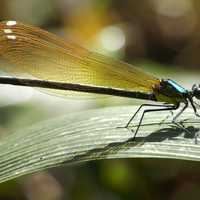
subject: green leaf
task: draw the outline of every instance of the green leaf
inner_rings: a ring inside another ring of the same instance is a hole
[[[131,129],[123,128],[132,115],[134,114],[138,107],[132,106],[115,107],[92,110],[68,115],[36,124],[29,128],[21,130],[4,137],[0,141],[0,182],[8,180],[27,174],[58,166],[83,162],[91,160],[117,158],[145,158],[149,157],[182,159],[200,161],[200,148],[198,134],[200,126],[199,119],[194,114],[192,110],[188,109],[179,119],[189,131],[186,132],[182,129],[175,126],[171,123],[172,117],[171,112],[155,112],[147,114],[140,128],[135,141],[133,139],[134,132],[141,114],[134,120]]]

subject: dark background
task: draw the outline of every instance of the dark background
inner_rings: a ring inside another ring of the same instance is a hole
[[[200,34],[200,1],[194,0],[111,0],[0,0],[0,20],[15,20],[41,27],[63,37],[68,37],[86,47],[134,64],[158,76],[173,78],[189,88],[195,82],[199,83],[200,60],[199,56]],[[57,168],[35,174],[4,183],[0,185],[0,199],[9,200],[23,199],[40,200],[53,200],[72,199],[76,200],[93,199],[115,200],[126,199],[168,199],[172,200],[185,199],[198,199],[200,195],[200,170],[199,163],[184,161],[160,159],[122,159],[120,160],[105,160],[86,163],[79,166]],[[0,113],[0,133],[5,134],[13,130],[19,129],[42,120],[78,110],[121,104],[118,102],[131,103],[120,99],[95,99],[88,102],[69,99],[62,99],[43,94],[33,90],[1,86]],[[133,104],[139,102],[131,102]]]

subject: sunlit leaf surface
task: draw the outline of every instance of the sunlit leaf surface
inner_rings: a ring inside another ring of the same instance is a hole
[[[18,131],[0,139],[0,182],[2,182],[17,177],[53,167],[83,162],[91,160],[115,158],[128,158],[149,157],[182,159],[200,161],[200,147],[198,134],[200,126],[199,119],[195,118],[192,110],[188,109],[182,116],[181,121],[185,120],[184,124],[190,133],[187,133],[171,124],[171,114],[167,112],[153,113],[147,115],[135,141],[132,140],[133,133],[129,130],[122,128],[130,117],[136,111],[137,107],[114,107],[110,108],[100,109],[68,115],[36,124],[29,128]],[[137,124],[139,117],[134,122]],[[133,130],[137,125],[133,125]]]

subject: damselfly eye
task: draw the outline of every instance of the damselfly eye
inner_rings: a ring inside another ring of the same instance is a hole
[[[198,86],[195,84],[193,84],[192,89],[193,92]]]
[[[200,85],[195,85],[197,84],[193,85],[192,90],[194,98],[195,97],[198,99],[200,99]]]

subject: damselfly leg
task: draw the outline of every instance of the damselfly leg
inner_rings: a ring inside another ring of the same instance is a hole
[[[158,107],[160,108],[151,109],[147,109],[143,111],[138,124],[136,131],[134,132],[134,136],[133,138],[134,140],[138,132],[144,118],[145,113],[151,112],[164,111],[170,111],[177,110],[179,108],[180,104],[176,105],[167,105],[163,104],[163,105],[142,104],[131,118],[128,122],[125,128],[127,128],[131,125],[130,124],[134,119],[140,110],[144,107],[150,106],[153,107]],[[183,129],[186,132],[190,134],[191,134],[183,125],[177,122],[178,117],[183,113],[188,106],[188,101],[186,101],[185,104],[179,112],[173,117],[172,122],[174,124],[179,128]],[[189,100],[191,104],[193,109],[196,116],[200,117],[200,116],[197,112],[196,108],[193,101]]]
[[[135,131],[133,139],[135,139],[136,136],[142,123],[145,113],[150,112],[165,111],[170,111],[175,110],[180,106],[178,105],[179,106],[171,105],[164,105],[166,104],[161,105],[147,104],[142,104],[131,118],[128,122],[126,126],[124,127],[127,128],[128,128],[130,124],[133,120],[137,114],[141,109],[143,107],[149,106],[154,107],[158,107],[160,108],[151,109],[147,109],[142,112],[142,115],[139,121],[136,131]]]
[[[197,117],[200,117],[200,115],[197,112],[196,106],[199,106],[200,105],[193,101],[193,99],[191,98],[189,100],[191,105],[194,111],[194,112]],[[195,105],[197,105],[195,106]]]

